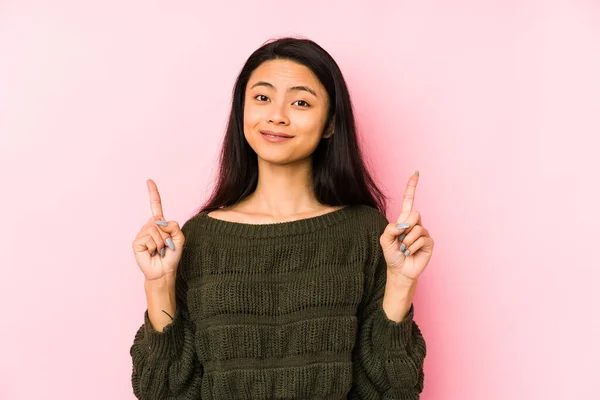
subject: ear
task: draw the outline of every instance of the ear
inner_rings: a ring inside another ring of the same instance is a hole
[[[334,133],[334,125],[332,121],[324,133],[322,137],[322,139],[329,139]]]

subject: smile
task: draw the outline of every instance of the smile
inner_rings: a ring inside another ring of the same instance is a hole
[[[293,138],[293,136],[280,132],[264,131],[260,131],[264,139],[270,142],[280,142],[289,140]]]

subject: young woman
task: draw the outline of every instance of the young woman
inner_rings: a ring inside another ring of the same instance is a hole
[[[147,180],[152,216],[132,242],[136,260],[145,277],[147,312],[130,350],[133,362],[132,384],[135,395],[141,399],[349,399],[417,399],[423,388],[425,341],[415,321],[412,303],[418,279],[431,258],[434,243],[413,206],[418,171],[409,179],[398,223],[388,223],[385,214],[385,199],[366,169],[360,152],[349,93],[339,67],[327,52],[311,40],[286,38],[267,43],[250,55],[235,84],[232,107],[222,150],[218,181],[210,200],[180,228],[176,221],[166,221],[155,182]]]

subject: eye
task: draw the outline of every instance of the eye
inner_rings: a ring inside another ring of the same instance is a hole
[[[260,94],[254,97],[254,99],[256,99],[262,102],[263,101],[264,101],[268,100],[268,97],[264,95]],[[263,98],[265,99],[263,100],[262,98]],[[261,99],[259,99],[260,97]]]
[[[299,103],[298,105],[302,107],[310,107],[310,104],[303,100],[299,100],[294,103]]]

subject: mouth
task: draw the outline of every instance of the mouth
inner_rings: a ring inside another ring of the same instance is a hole
[[[265,130],[261,130],[260,133],[265,136],[275,138],[293,138],[293,136],[291,135],[286,134],[282,132],[276,132]]]

